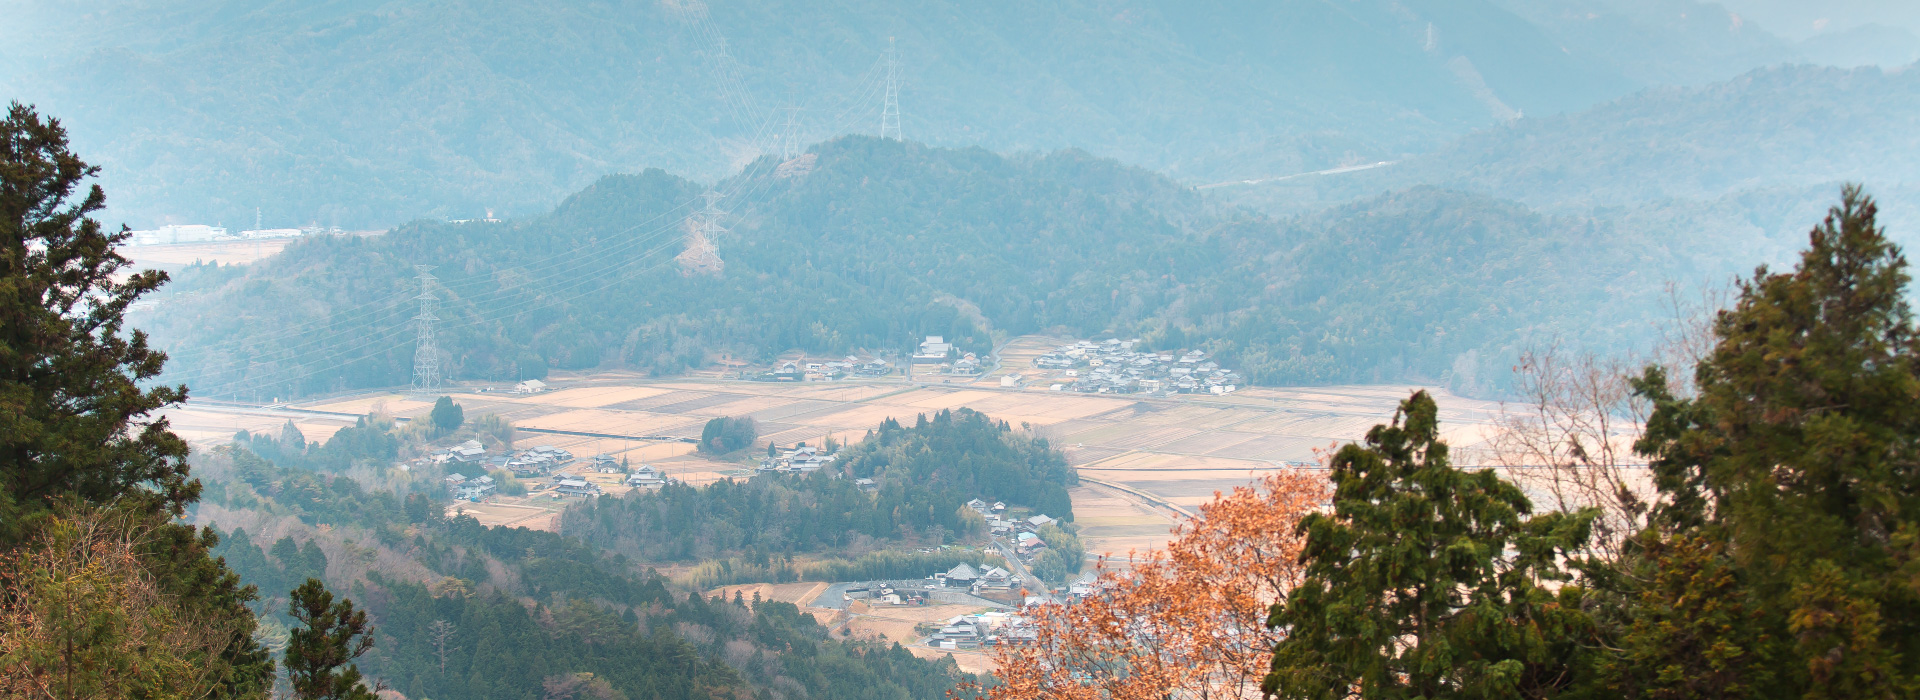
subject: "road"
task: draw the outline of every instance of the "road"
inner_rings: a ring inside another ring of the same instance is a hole
[[[1003,556],[1012,572],[1024,582],[1029,581],[1038,583],[1038,591],[1031,587],[1027,587],[1029,594],[1037,594],[1052,602],[1053,596],[1046,583],[1033,574],[1024,564],[1005,541],[997,537],[990,538],[994,546]]]
[[[1398,161],[1383,161],[1374,163],[1340,167],[1322,170],[1282,176],[1222,182],[1195,186],[1195,190],[1203,190],[1228,186],[1261,184],[1317,175],[1333,175],[1368,170],[1393,165]]]

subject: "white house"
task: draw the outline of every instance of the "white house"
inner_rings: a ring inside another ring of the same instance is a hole
[[[626,477],[626,485],[636,488],[652,490],[663,488],[667,483],[663,473],[653,466],[643,464]]]
[[[530,379],[518,383],[511,393],[524,394],[540,393],[548,387],[543,381],[536,379]]]
[[[952,345],[946,342],[942,336],[936,336],[928,335],[912,358],[916,360],[944,360],[951,350]]]

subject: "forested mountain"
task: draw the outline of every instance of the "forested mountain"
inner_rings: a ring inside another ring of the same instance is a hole
[[[531,215],[608,173],[658,167],[700,178],[720,177],[796,131],[801,143],[878,129],[887,42],[898,40],[903,131],[908,138],[938,145],[979,145],[998,150],[1073,147],[1199,180],[1283,174],[1427,151],[1459,134],[1523,114],[1535,117],[1586,107],[1647,85],[1717,79],[1795,55],[1782,43],[1711,4],[1659,12],[1636,0],[1567,0],[1547,6],[1503,0],[1244,0],[1011,3],[949,2],[628,2],[528,4],[486,0],[324,0],[18,0],[0,25],[0,93],[66,117],[78,143],[103,165],[115,217],[139,228],[173,221],[249,225],[258,207],[269,227],[315,223],[361,229],[432,216]]]
[[[1689,286],[1733,268],[1720,261],[1727,246],[1752,242],[1746,231],[1650,232],[1626,219],[1545,216],[1497,199],[1425,187],[1281,221],[1218,204],[1159,176],[1074,152],[1012,157],[859,137],[831,141],[783,166],[765,158],[719,186],[728,230],[718,236],[719,269],[691,267],[681,261],[701,187],[659,171],[606,178],[543,217],[497,223],[413,223],[384,236],[312,239],[245,269],[192,268],[136,321],[173,354],[171,381],[186,381],[199,396],[279,396],[406,383],[411,371],[414,264],[436,265],[440,346],[456,379],[542,377],[547,368],[629,367],[671,374],[725,355],[762,359],[796,347],[821,354],[908,347],[923,334],[945,335],[968,351],[988,351],[994,337],[1041,332],[1135,335],[1166,348],[1209,346],[1261,383],[1452,379],[1464,390],[1496,380],[1518,345],[1552,336],[1614,348],[1640,337],[1667,280]]]
[[[785,602],[710,599],[671,591],[652,571],[636,571],[632,561],[552,533],[481,526],[470,517],[444,517],[441,487],[430,478],[408,483],[403,472],[384,472],[393,487],[364,487],[352,478],[278,466],[242,449],[222,449],[201,458],[198,473],[211,485],[195,520],[228,518],[214,553],[266,598],[258,607],[268,630],[284,630],[291,622],[277,615],[289,585],[314,576],[350,591],[378,621],[379,641],[359,666],[412,698],[621,697],[675,699],[781,692],[823,697],[904,700],[936,697],[969,677],[948,661],[917,660],[900,646],[833,640],[815,619]],[[257,539],[233,520],[300,535]]]
[[[1430,184],[1484,193],[1558,211],[1597,211],[1607,207],[1637,207],[1677,200],[1704,202],[1743,196],[1773,210],[1786,207],[1817,214],[1842,181],[1865,182],[1884,190],[1920,183],[1920,72],[1872,67],[1846,69],[1800,65],[1757,70],[1728,81],[1700,86],[1651,89],[1580,112],[1524,119],[1467,136],[1433,153],[1374,170],[1242,188],[1234,193],[1242,201],[1275,211],[1302,211],[1387,190]],[[1898,198],[1890,198],[1896,220],[1906,221]]]

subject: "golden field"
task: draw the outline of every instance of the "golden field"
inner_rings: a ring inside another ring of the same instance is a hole
[[[1029,360],[1058,339],[1022,338],[1004,348],[999,365],[977,380],[909,384],[901,378],[798,383],[768,383],[701,378],[648,379],[627,373],[554,375],[547,393],[510,395],[471,384],[449,390],[470,418],[495,413],[521,426],[518,447],[552,443],[583,457],[603,452],[657,465],[673,476],[697,483],[744,474],[748,460],[721,461],[696,453],[690,443],[646,438],[697,438],[706,421],[719,416],[752,416],[760,425],[761,442],[816,444],[827,436],[853,443],[886,417],[909,423],[918,415],[965,406],[1052,440],[1087,480],[1072,492],[1090,552],[1117,554],[1157,547],[1181,513],[1271,470],[1317,461],[1317,450],[1361,437],[1370,426],[1389,419],[1397,403],[1416,388],[1411,386],[1343,386],[1245,389],[1227,396],[1193,395],[1147,399],[1047,391],[1044,381],[1020,389],[1000,389],[998,376],[1014,371],[1038,376]],[[168,412],[178,430],[199,446],[223,442],[239,429],[273,430],[290,417],[310,440],[320,440],[365,412],[379,410],[403,418],[424,417],[433,397],[372,391],[297,405],[316,412],[246,412],[198,404]],[[1436,391],[1446,434],[1460,454],[1483,441],[1496,405]]]

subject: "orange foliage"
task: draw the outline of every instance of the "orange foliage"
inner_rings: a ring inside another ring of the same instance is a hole
[[[1268,609],[1299,581],[1303,568],[1298,559],[1306,537],[1294,533],[1297,521],[1325,505],[1331,493],[1324,477],[1316,473],[1285,471],[1267,477],[1255,487],[1240,487],[1202,507],[1199,519],[1182,525],[1166,552],[1155,552],[1130,570],[1101,569],[1098,592],[1074,604],[1041,606],[1026,613],[1038,636],[1034,643],[996,648],[998,686],[968,689],[990,700],[1163,700],[1168,697],[1257,698],[1278,634],[1264,625]]]

